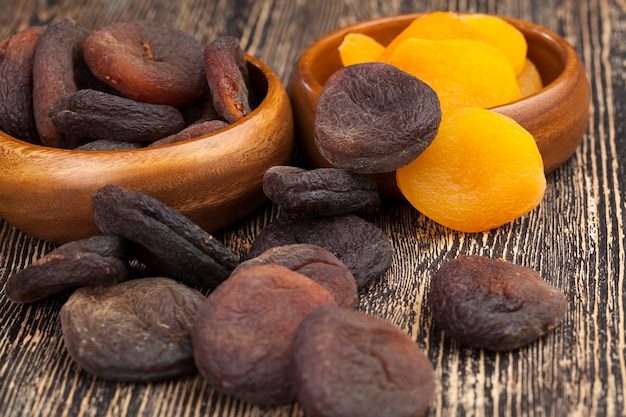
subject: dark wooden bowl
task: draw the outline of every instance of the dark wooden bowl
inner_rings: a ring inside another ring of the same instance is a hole
[[[534,136],[543,159],[545,172],[549,173],[557,168],[572,155],[584,136],[588,122],[590,93],[588,80],[583,66],[573,47],[559,35],[535,24],[505,17],[504,19],[518,28],[524,35],[528,44],[528,55],[540,72],[544,86],[539,92],[517,101],[491,109],[513,118]],[[293,108],[297,141],[307,161],[314,167],[331,166],[329,162],[321,156],[313,140],[313,126],[317,99],[327,79],[342,66],[338,48],[346,34],[352,32],[364,33],[386,45],[416,18],[423,14],[418,13],[378,18],[356,23],[327,34],[313,43],[301,54],[292,73],[288,88]],[[383,195],[395,198],[402,198],[395,182],[395,172],[374,175]]]
[[[264,97],[260,105],[245,118],[218,132],[182,142],[158,147],[119,151],[81,151],[58,149],[30,144],[0,132],[0,216],[13,226],[35,237],[60,244],[99,233],[92,219],[91,197],[98,188],[110,183],[147,193],[176,209],[208,231],[216,231],[237,222],[257,209],[265,200],[262,188],[262,176],[270,166],[290,163],[293,150],[293,121],[289,98],[281,82],[269,67],[252,56],[247,56],[253,90],[260,97]]]

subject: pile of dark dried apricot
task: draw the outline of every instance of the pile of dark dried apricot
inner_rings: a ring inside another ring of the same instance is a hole
[[[72,291],[59,313],[66,350],[80,367],[96,377],[122,381],[154,381],[199,372],[216,390],[258,405],[279,405],[298,401],[311,416],[423,416],[427,411],[436,386],[433,366],[415,342],[399,328],[383,319],[358,311],[358,296],[375,280],[387,274],[394,251],[386,234],[368,219],[378,208],[379,201],[369,177],[334,168],[311,170],[278,165],[267,171],[263,183],[268,195],[282,210],[278,218],[263,228],[242,258],[176,211],[145,194],[113,185],[104,186],[93,197],[94,220],[104,234],[62,245],[8,278],[5,288],[8,299],[25,304],[68,290]],[[461,257],[446,264],[432,277],[429,302],[435,323],[449,335],[465,345],[494,350],[516,349],[539,338],[559,324],[565,312],[565,296],[528,268],[482,257]],[[147,268],[141,272],[130,266],[137,259]]]
[[[114,185],[104,186],[92,197],[94,220],[104,234],[64,244],[8,278],[5,288],[7,297],[17,303],[30,303],[67,290],[72,291],[59,313],[66,350],[81,368],[98,377],[123,381],[154,381],[198,371],[216,390],[259,405],[277,405],[299,401],[315,416],[340,416],[349,409],[361,416],[397,415],[418,416],[425,414],[435,390],[434,369],[425,355],[407,335],[388,321],[357,311],[359,291],[386,274],[394,251],[385,232],[364,218],[378,211],[379,197],[374,184],[368,177],[332,168],[313,171],[279,165],[267,171],[263,182],[269,196],[280,196],[281,215],[258,234],[244,259],[240,257],[176,211],[148,195]],[[137,259],[147,270],[141,273],[130,266]],[[375,406],[362,401],[363,396],[380,399]],[[317,367],[323,363],[334,371],[330,375]],[[350,393],[338,388],[352,386]],[[325,342],[330,336],[336,344]],[[207,297],[200,291],[210,289]]]
[[[247,62],[237,39],[230,36],[222,36],[203,45],[192,36],[177,29],[146,21],[119,22],[90,32],[72,20],[66,19],[43,27],[30,27],[0,42],[0,71],[5,87],[0,92],[0,128],[14,137],[36,144],[69,149],[96,150],[130,149],[164,144],[212,133],[246,116],[256,104],[249,82]]]

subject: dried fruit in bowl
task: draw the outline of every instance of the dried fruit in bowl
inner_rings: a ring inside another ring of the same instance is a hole
[[[514,26],[497,16],[475,13],[468,14],[457,14],[458,19],[466,23],[473,29],[479,33],[483,41],[495,47],[499,50],[506,56],[514,70],[515,74],[519,76],[524,66],[527,53],[527,43],[523,34]]]
[[[340,55],[345,66],[357,63],[377,61],[389,63],[416,76],[434,89],[440,97],[442,109],[465,107],[493,107],[514,101],[521,97],[516,77],[527,67],[527,42],[521,31],[501,17],[477,13],[430,12],[415,19],[380,51],[381,46],[376,39],[357,33],[348,33],[339,48]]]
[[[481,41],[467,39],[433,40],[410,38],[398,45],[388,62],[396,67],[413,75],[426,83],[437,92],[443,110],[464,107],[479,107],[486,108],[493,107],[514,101],[521,98],[514,71],[505,55],[495,48]]]
[[[359,33],[349,33],[344,38],[339,47],[339,51],[342,62],[344,66],[347,66],[360,63],[377,61],[378,59],[385,49],[385,47],[370,36]]]
[[[462,20],[458,19],[456,14],[452,12],[431,12],[417,18],[389,43],[379,58],[380,61],[386,61],[392,56],[397,46],[407,39],[414,38],[433,40],[464,39],[482,40],[480,33]]]

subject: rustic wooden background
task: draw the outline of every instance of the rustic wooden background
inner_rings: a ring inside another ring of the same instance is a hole
[[[386,276],[361,294],[360,309],[385,318],[403,328],[428,355],[436,370],[437,390],[429,416],[626,416],[626,299],[625,246],[626,156],[624,79],[626,60],[626,0],[345,0],[244,0],[0,0],[0,38],[24,28],[69,17],[92,29],[121,19],[142,18],[176,26],[205,41],[223,33],[238,36],[245,50],[269,64],[286,85],[297,57],[312,40],[345,24],[374,17],[415,11],[448,10],[487,12],[529,20],[556,31],[573,44],[583,60],[591,82],[592,99],[588,133],[573,157],[549,177],[546,198],[535,211],[508,225],[488,233],[462,235],[437,226],[403,203],[386,203],[375,221],[391,237],[395,250],[394,264]],[[154,384],[113,383],[95,379],[78,368],[65,354],[57,312],[65,299],[56,297],[30,305],[15,305],[0,293],[0,416],[206,416],[255,417],[304,416],[298,405],[263,409],[214,393],[198,375]],[[566,321],[550,335],[518,351],[498,354],[462,347],[445,337],[432,323],[425,299],[430,276],[443,262],[460,254],[481,254],[505,259],[537,269],[549,281],[565,291],[569,303]],[[0,282],[53,248],[51,244],[33,239],[0,220]],[[257,232],[277,214],[275,208],[268,204],[250,218],[217,235],[233,250],[244,254]]]

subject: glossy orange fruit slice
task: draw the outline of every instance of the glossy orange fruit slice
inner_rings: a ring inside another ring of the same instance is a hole
[[[455,230],[465,232],[482,232],[508,223],[537,207],[545,194],[546,182],[541,154],[532,135],[512,119],[489,110],[476,108],[465,108],[444,112],[437,136],[428,148],[412,162],[396,171],[397,185],[404,196],[417,210],[435,222]]]

